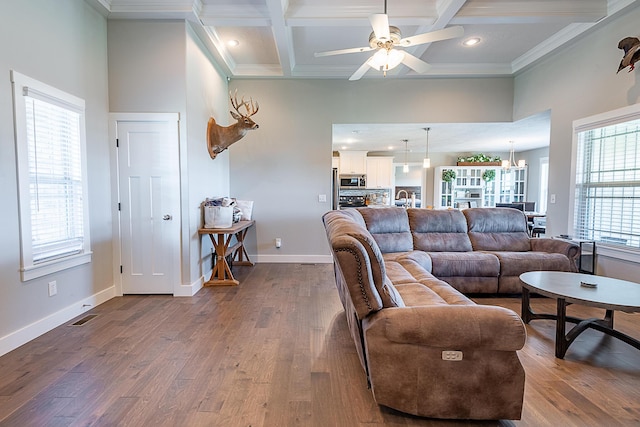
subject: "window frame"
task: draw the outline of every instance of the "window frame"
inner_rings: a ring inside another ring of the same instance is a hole
[[[587,131],[635,120],[640,120],[640,103],[576,120],[573,123],[571,166],[569,208],[569,220],[568,229],[575,233],[575,221],[576,211],[575,207],[576,197],[576,181],[578,146],[579,141],[578,134]],[[629,247],[629,246],[598,241],[598,254],[600,255],[636,263],[640,263],[640,248]]]
[[[21,259],[20,272],[22,281],[27,281],[87,263],[91,262],[89,211],[88,206],[85,113],[85,103],[83,99],[79,98],[34,79],[11,70],[11,80],[13,88],[14,123],[19,203],[20,242]],[[61,107],[79,114],[79,126],[82,199],[83,235],[81,248],[79,252],[42,261],[34,262],[32,240],[31,205],[30,182],[26,103],[27,96]]]

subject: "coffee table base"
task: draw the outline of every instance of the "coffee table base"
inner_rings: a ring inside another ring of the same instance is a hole
[[[613,321],[614,317],[613,310],[606,310],[605,315],[603,319],[594,318],[586,319],[582,319],[566,315],[566,307],[572,304],[566,302],[564,298],[557,298],[557,314],[540,313],[536,313],[531,309],[530,302],[530,293],[529,289],[523,286],[522,291],[522,301],[521,316],[524,323],[528,324],[531,320],[542,319],[556,320],[555,357],[563,359],[568,348],[579,335],[585,330],[589,328],[594,329],[619,339],[640,350],[640,341],[617,330],[613,329]],[[577,324],[567,333],[566,332],[566,321]]]

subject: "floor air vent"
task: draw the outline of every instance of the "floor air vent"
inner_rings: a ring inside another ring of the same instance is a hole
[[[81,326],[98,316],[99,315],[93,314],[86,316],[71,324],[71,326]]]

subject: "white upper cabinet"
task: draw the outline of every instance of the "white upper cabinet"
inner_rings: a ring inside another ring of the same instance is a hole
[[[367,151],[340,151],[339,174],[366,174],[366,167]]]
[[[367,188],[392,188],[393,180],[393,157],[366,157]]]

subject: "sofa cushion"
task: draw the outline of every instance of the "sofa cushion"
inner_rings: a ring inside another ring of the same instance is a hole
[[[403,265],[396,261],[390,261],[385,264],[387,276],[391,281],[395,285],[407,283],[413,283],[417,281],[417,278],[412,275]]]
[[[438,294],[425,285],[418,283],[405,283],[397,286],[398,291],[404,300],[407,307],[419,306],[442,305],[447,305],[448,303]]]
[[[492,253],[500,260],[501,271],[500,276],[518,276],[524,272],[548,270],[555,271],[572,271],[572,261],[564,255],[559,253],[531,252],[505,252],[501,251]]]
[[[359,208],[357,209],[364,219],[367,228],[376,241],[380,249],[383,253],[396,252],[404,252],[413,250],[413,240],[410,229],[406,209],[400,208]]]
[[[415,250],[421,250],[429,252],[442,251],[450,252],[459,251],[467,252],[472,250],[471,242],[467,234],[467,224],[466,219],[462,212],[458,210],[441,210],[419,209],[408,209],[408,215],[410,227],[413,237],[413,242]]]
[[[522,252],[531,250],[525,214],[517,209],[509,208],[473,208],[462,211],[467,220],[468,234],[474,251],[501,251]]]
[[[429,252],[432,264],[432,274],[438,278],[455,276],[470,277],[497,277],[500,273],[500,263],[498,257],[490,253],[478,252]]]

